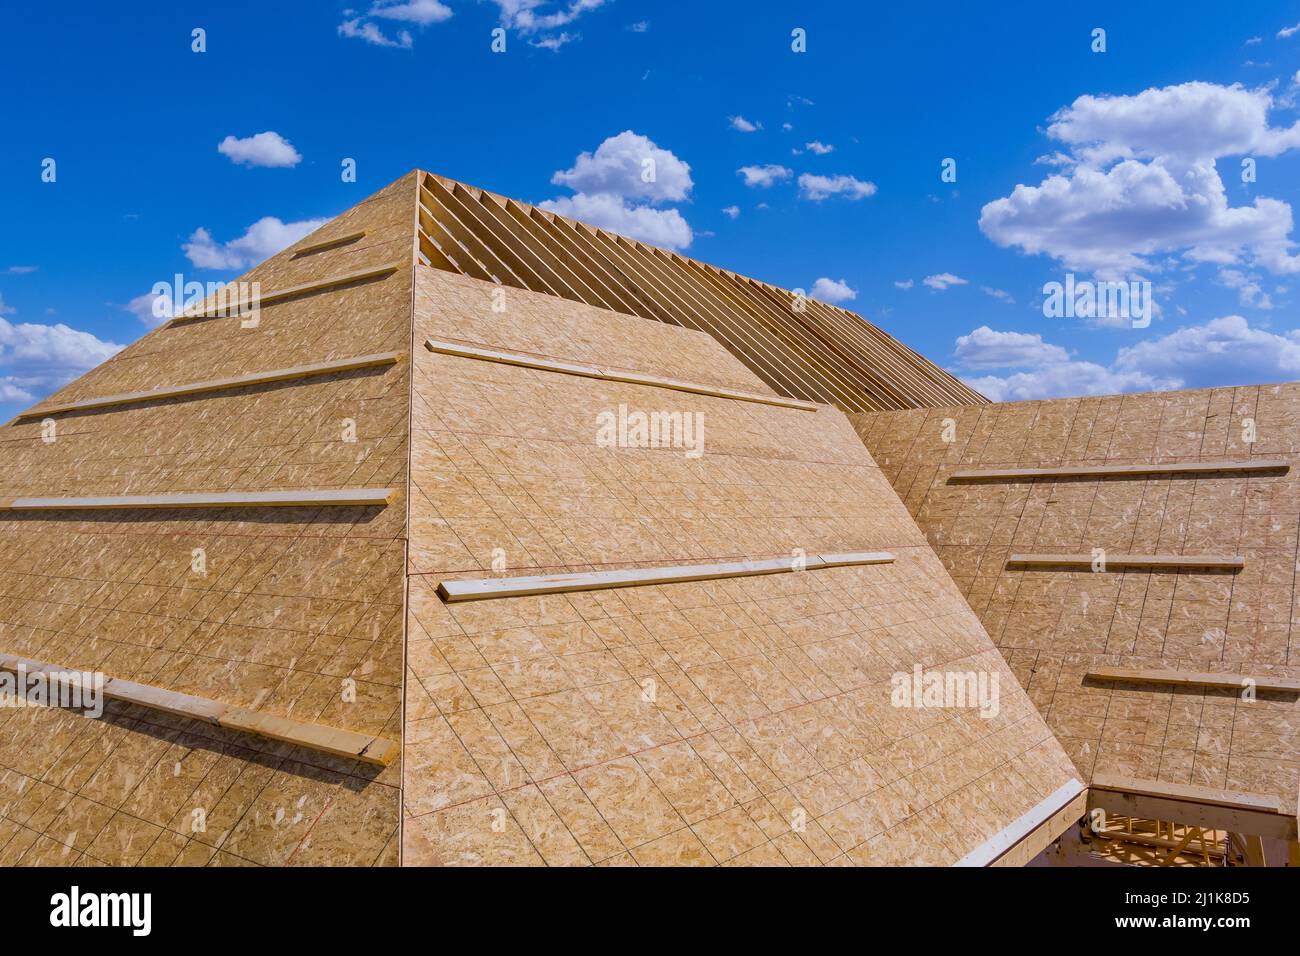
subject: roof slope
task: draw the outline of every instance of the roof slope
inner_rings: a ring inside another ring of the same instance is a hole
[[[1295,694],[1259,691],[1257,700],[1245,700],[1237,690],[1084,679],[1089,670],[1104,666],[1300,678],[1300,653],[1294,623],[1300,610],[1294,585],[1300,527],[1300,430],[1300,384],[1289,384],[1001,404],[853,416],[853,424],[1084,776],[1108,773],[1275,795],[1294,814],[1300,769],[1300,712]],[[1007,566],[1011,554],[1092,554],[1095,547],[1109,554],[1242,556],[1241,571],[1115,569],[1102,573],[1057,567],[1027,569]],[[1280,460],[1292,466],[1287,473],[1201,470],[1176,474],[952,480],[955,470],[1056,466],[1248,462]]]
[[[986,399],[956,378],[853,313],[674,253],[443,177],[422,172],[419,215],[419,261],[436,268],[709,333],[779,395],[837,405],[847,411],[856,411],[987,403]]]
[[[950,863],[1026,812],[1072,776],[1070,765],[845,419],[837,409],[800,410],[417,350],[414,354],[409,623],[404,777],[405,863]],[[420,267],[416,268],[415,341],[433,338],[571,363],[586,363],[761,392],[763,384],[708,336],[546,296]],[[809,554],[887,549],[898,556],[894,564],[445,604],[435,591],[444,580],[790,557],[797,548]],[[999,714],[891,706],[891,676],[914,666],[995,673],[1003,677]],[[599,444],[598,415],[621,408],[702,416],[704,454],[692,459],[681,448]]]

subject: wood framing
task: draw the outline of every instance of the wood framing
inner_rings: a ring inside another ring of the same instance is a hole
[[[432,352],[577,376],[634,384],[700,394],[715,397],[813,411],[818,408],[816,404],[778,396],[739,391],[711,385],[657,377],[634,372],[558,361],[509,351],[488,349],[444,341],[426,340],[425,345]]]
[[[398,743],[383,738],[233,706],[219,701],[103,675],[102,692],[104,697],[250,734],[380,766],[387,766],[398,753]],[[80,674],[83,670],[0,653],[0,669],[15,674],[40,674],[69,686],[73,673]]]
[[[1063,832],[1085,814],[1087,807],[1087,792],[1077,779],[1071,779],[1002,830],[987,839],[979,846],[953,865],[961,867],[1022,866],[1035,857]]]
[[[1090,569],[1095,561],[1100,560],[1104,571],[1143,569],[1235,570],[1245,567],[1245,559],[1239,556],[1219,555],[1154,555],[1108,554],[1101,558],[1088,554],[1011,554],[1006,563],[1008,568],[1023,567],[1065,567]]]
[[[49,511],[72,510],[202,508],[312,507],[363,506],[386,506],[392,497],[393,489],[350,488],[344,489],[193,493],[92,497],[57,497],[45,498],[29,497],[0,500],[0,511]]]
[[[289,298],[332,290],[342,286],[387,276],[397,271],[400,264],[392,263],[301,284],[258,295],[256,306],[260,308]],[[218,292],[218,305],[214,306],[205,303],[198,308],[186,309],[171,319],[164,327],[181,322],[189,322],[215,318],[238,317],[250,314],[249,303],[241,299],[231,302],[222,302]]]
[[[34,408],[18,416],[15,421],[74,411],[88,410],[228,390],[247,386],[297,380],[348,371],[395,364],[404,353],[388,352],[253,373],[232,377],[172,386],[165,386],[152,390],[118,394]]]
[[[446,602],[489,599],[697,581],[812,570],[824,567],[889,563],[896,559],[888,552],[861,552],[834,556],[833,564],[816,555],[809,555],[800,561],[788,557],[751,561],[533,576],[445,580],[438,583],[437,594]]]
[[[366,235],[366,230],[360,230],[338,236],[334,238],[320,241],[300,248],[294,252],[292,258],[295,259],[336,248],[359,240]]]
[[[1278,796],[1226,790],[1104,773],[1095,774],[1089,786],[1088,806],[1124,816],[1174,821],[1181,824],[1290,841],[1297,840],[1297,821],[1295,815],[1282,812]]]
[[[1187,462],[1160,464],[1096,465],[999,469],[963,469],[955,471],[948,477],[950,481],[1031,480],[1042,478],[1121,477],[1149,477],[1162,475],[1271,472],[1285,473],[1289,468],[1289,463],[1283,460],[1257,459],[1253,460]]]
[[[1256,690],[1289,693],[1300,693],[1300,680],[1285,679],[1268,675],[1197,672],[1173,670],[1093,666],[1086,673],[1085,678],[1107,681],[1153,684],[1198,688],[1217,688],[1239,690],[1250,687]]]

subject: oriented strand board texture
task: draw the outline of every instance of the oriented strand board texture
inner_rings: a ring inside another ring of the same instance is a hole
[[[436,268],[710,334],[778,394],[856,411],[986,403],[986,399],[955,377],[852,312],[504,197],[436,175],[421,173],[419,240],[421,261]]]
[[[409,601],[403,791],[405,864],[946,864],[956,860],[1068,780],[1074,771],[840,411],[808,412],[569,376],[417,350],[414,354]],[[417,266],[415,341],[431,337],[757,390],[762,384],[709,336],[511,288],[499,313],[490,283]],[[442,604],[434,590],[440,579],[777,557],[798,548],[810,553],[884,548],[898,554],[897,564],[553,596]],[[915,709],[891,706],[890,677],[914,666],[993,671],[1002,679],[1000,714],[985,720],[973,708]],[[675,448],[604,447],[597,443],[596,416],[624,404],[631,410],[697,412],[704,416],[704,454],[694,460]]]
[[[1207,786],[1275,794],[1294,813],[1300,764],[1300,710],[1294,695],[1260,693],[1258,701],[1242,701],[1235,692],[1105,684],[1084,687],[1082,674],[1093,664],[1300,677],[1300,637],[1294,584],[1300,528],[1300,385],[1291,384],[1058,400],[852,416],[855,427],[1082,773],[1113,772]],[[1293,466],[1287,475],[1223,475],[948,483],[954,469],[1253,459],[1285,459]],[[1095,547],[1115,552],[1166,554],[1231,553],[1245,557],[1245,569],[1236,573],[1007,570],[1004,563],[1011,552],[1091,552]],[[1245,441],[1252,422],[1256,441]],[[943,441],[947,422],[953,442]]]
[[[56,417],[56,441],[45,443],[39,417],[0,430],[0,496],[102,495],[365,486],[398,490],[388,509],[345,508],[0,515],[0,650],[332,726],[400,738],[409,364],[395,366]],[[396,864],[400,767],[384,770],[127,705],[110,704],[102,721],[36,707],[0,710],[0,864]],[[403,266],[390,278],[264,307],[259,328],[245,329],[235,317],[182,323],[153,332],[52,397],[65,401],[409,347],[414,181],[410,175],[328,224],[303,244],[365,228],[368,235],[358,243],[298,258],[291,247],[241,278],[261,281],[263,293],[393,260]],[[356,442],[344,440],[344,419],[355,421]],[[203,574],[192,567],[195,548],[206,554]]]

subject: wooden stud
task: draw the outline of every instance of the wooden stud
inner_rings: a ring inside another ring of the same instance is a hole
[[[1135,477],[1188,474],[1287,472],[1290,464],[1284,460],[1259,459],[1255,460],[1187,462],[1161,464],[1095,465],[1031,468],[958,470],[949,475],[949,481],[1024,480],[1043,478],[1106,477]]]
[[[1098,773],[1094,775],[1089,787],[1089,808],[1098,807],[1109,813],[1144,819],[1175,820],[1184,825],[1285,840],[1297,839],[1297,820],[1295,815],[1282,811],[1277,795],[1251,793],[1129,777],[1115,774]]]
[[[331,290],[342,286],[390,275],[398,270],[399,264],[393,263],[302,284],[260,295],[257,304],[259,308],[289,298]],[[210,306],[204,305],[194,309],[187,309],[170,320],[165,327],[178,323],[225,317],[235,317],[251,314],[251,309],[245,308],[248,304],[241,301],[227,305]],[[238,310],[232,310],[231,305],[239,306]]]
[[[67,412],[130,404],[239,388],[246,386],[295,380],[347,371],[395,364],[404,353],[387,352],[330,361],[175,386],[166,386],[153,390],[119,394],[35,408],[21,414],[15,421]]]
[[[393,489],[349,488],[345,489],[192,493],[91,497],[16,498],[0,500],[0,511],[43,511],[129,509],[295,507],[386,506],[393,495]]]
[[[1300,680],[1296,680],[1259,675],[1196,672],[1173,670],[1124,668],[1120,667],[1093,666],[1084,677],[1098,680],[1240,690],[1249,686],[1257,690],[1290,693],[1300,693]]]
[[[380,766],[391,764],[399,749],[395,742],[372,735],[311,723],[291,718],[249,710],[210,699],[116,678],[107,677],[101,687],[104,697],[246,733]],[[81,670],[0,653],[0,669],[13,673],[65,675]],[[64,678],[64,686],[71,686],[71,678]]]
[[[1033,567],[1071,567],[1090,568],[1095,560],[1101,560],[1105,570],[1130,569],[1196,569],[1207,570],[1240,569],[1245,566],[1245,559],[1239,556],[1215,555],[1140,555],[1107,553],[1102,560],[1088,554],[1012,554],[1005,563],[1009,569],[1014,566]]]
[[[1072,778],[1000,831],[987,839],[953,865],[959,867],[985,867],[993,865],[1064,810],[1070,808],[1068,814],[1073,816],[1066,826],[1083,816],[1083,805],[1081,799],[1086,791],[1077,779]],[[1062,827],[1044,842],[1044,846],[1057,836],[1066,827]],[[1079,813],[1073,813],[1076,805]]]
[[[365,229],[315,243],[303,247],[295,251],[291,258],[295,259],[336,248],[357,241],[366,235]]]

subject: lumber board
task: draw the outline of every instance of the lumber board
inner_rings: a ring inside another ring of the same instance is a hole
[[[1022,864],[1034,856],[1072,823],[1084,814],[1085,806],[1085,791],[1078,779],[1071,778],[1021,816],[985,841],[954,864],[959,867],[985,867],[995,865],[1037,831],[1054,821],[1062,814],[1069,818],[1031,854],[1023,860],[1013,861]]]
[[[396,742],[372,735],[318,724],[230,705],[219,701],[105,675],[102,691],[104,697],[229,729],[307,748],[340,757],[357,759],[378,766],[388,766],[399,750]],[[78,672],[84,670],[0,653],[0,669],[14,673],[41,673],[52,674]]]
[[[1089,785],[1089,807],[1131,817],[1174,821],[1180,824],[1286,840],[1296,840],[1297,822],[1295,815],[1282,811],[1277,795],[1241,792],[1098,772]]]
[[[359,240],[366,235],[366,230],[358,230],[334,238],[313,243],[296,250],[291,258],[295,259],[349,244]]]
[[[811,411],[818,410],[816,404],[774,395],[747,392],[711,385],[556,360],[498,349],[492,349],[430,339],[424,345],[432,352],[583,377],[635,384],[700,394],[715,397]]]
[[[400,263],[391,263],[284,288],[260,295],[257,304],[259,308],[293,297],[331,290],[346,285],[392,274],[398,270]],[[234,317],[251,314],[251,309],[243,308],[247,303],[235,302],[184,310],[165,324],[164,328],[177,323],[217,318]],[[232,309],[234,305],[241,306],[238,310]]]
[[[1185,474],[1246,473],[1289,470],[1289,462],[1273,459],[1110,465],[1085,465],[1050,467],[995,469],[960,469],[949,475],[949,481],[1025,480],[1043,478],[1059,478],[1124,476],[1135,477]]]
[[[86,497],[26,497],[0,500],[0,511],[33,511],[185,508],[310,507],[335,506],[385,506],[391,498],[393,489],[347,488],[343,489],[195,493]]]
[[[1104,558],[1104,570],[1153,568],[1222,570],[1243,568],[1246,562],[1242,556],[1222,555],[1162,555],[1106,554]],[[1090,554],[1013,554],[1007,559],[1006,566],[1039,567],[1053,567],[1066,566],[1090,568],[1096,558]]]
[[[1163,684],[1175,686],[1218,688],[1242,690],[1248,680],[1256,690],[1300,693],[1300,680],[1296,680],[1263,675],[1200,672],[1146,668],[1133,668],[1094,666],[1085,674],[1087,678],[1108,681]]]

